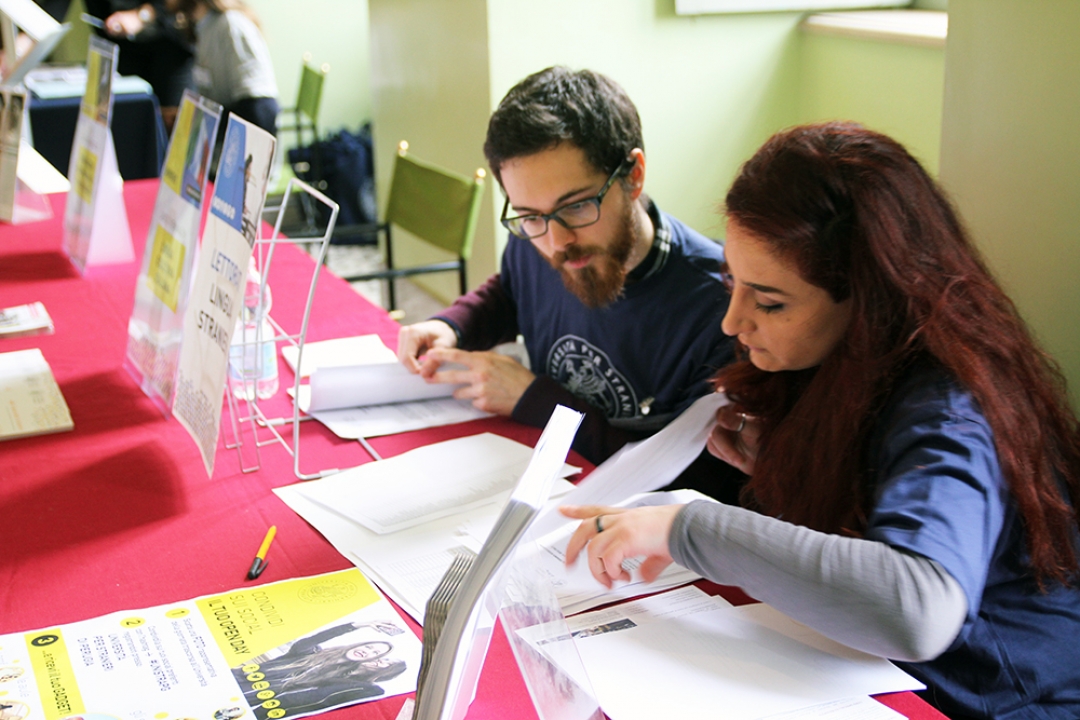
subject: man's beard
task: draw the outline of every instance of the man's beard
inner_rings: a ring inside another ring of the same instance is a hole
[[[596,246],[571,245],[564,251],[556,253],[548,262],[559,272],[565,287],[590,309],[596,309],[609,305],[620,297],[623,291],[627,269],[626,264],[634,248],[635,236],[632,216],[633,206],[629,205],[609,248],[604,249]],[[593,256],[589,265],[577,271],[565,268],[565,262],[578,260],[589,255]]]

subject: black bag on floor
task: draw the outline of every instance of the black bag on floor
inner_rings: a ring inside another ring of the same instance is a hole
[[[377,242],[374,232],[350,230],[350,226],[370,224],[377,222],[371,129],[368,122],[355,134],[345,128],[312,145],[288,150],[288,160],[294,167],[305,162],[308,169],[303,172],[297,172],[297,176],[321,190],[331,199],[339,204],[340,209],[332,242],[336,244],[364,244]],[[317,204],[320,213],[327,212],[324,206]],[[329,217],[319,218],[324,224]]]

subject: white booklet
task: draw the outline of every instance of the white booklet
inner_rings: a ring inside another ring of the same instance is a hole
[[[54,328],[52,320],[41,301],[28,304],[11,307],[0,310],[0,338],[6,337],[8,338],[40,334],[50,334],[54,332]]]
[[[0,439],[7,439],[72,430],[74,425],[68,408],[50,368],[39,348],[0,354]]]
[[[457,400],[451,396],[458,385],[431,383],[408,371],[376,337],[375,341],[390,355],[388,359],[377,359],[381,352],[369,341],[353,338],[330,341],[330,353],[322,342],[305,345],[301,373],[310,372],[310,384],[300,386],[299,407],[330,429],[336,436],[346,439],[373,437],[463,422],[490,416],[487,412],[477,409],[467,400]],[[297,348],[285,348],[282,353],[295,370]],[[314,346],[314,365],[309,365],[308,351]],[[363,361],[343,364],[345,357],[359,358]]]

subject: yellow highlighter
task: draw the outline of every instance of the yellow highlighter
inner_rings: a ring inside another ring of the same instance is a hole
[[[276,534],[276,526],[271,526],[261,544],[248,572],[247,577],[250,581],[256,579],[264,571],[268,564],[265,559],[268,550]]]

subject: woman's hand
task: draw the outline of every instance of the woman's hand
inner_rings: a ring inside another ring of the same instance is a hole
[[[672,561],[668,548],[668,540],[673,522],[683,505],[637,507],[632,509],[597,506],[564,506],[559,509],[564,516],[583,520],[570,539],[566,554],[566,565],[571,566],[586,546],[589,572],[605,587],[611,588],[615,580],[630,581],[630,574],[622,566],[624,560],[641,556],[646,557],[639,568],[643,581],[652,583]]]
[[[760,433],[760,424],[753,417],[741,412],[729,405],[719,409],[716,416],[717,422],[707,442],[707,448],[711,454],[748,475],[752,474],[756,458]]]

